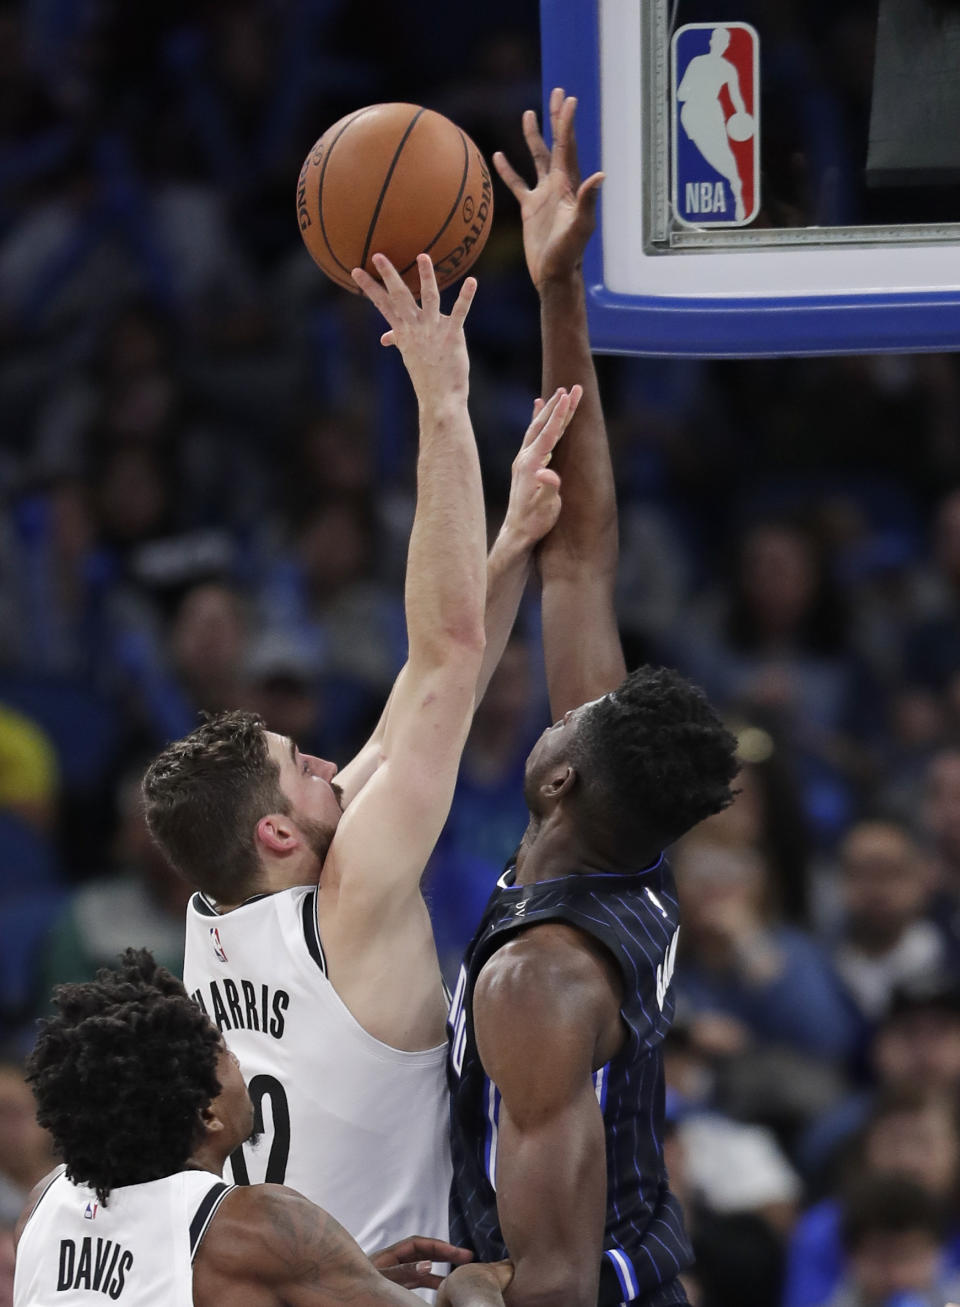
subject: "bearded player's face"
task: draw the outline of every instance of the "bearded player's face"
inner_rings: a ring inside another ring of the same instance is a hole
[[[302,831],[308,844],[322,861],[342,814],[340,790],[333,781],[338,769],[334,763],[301,752],[294,742],[287,737],[267,732],[268,752],[279,768],[281,789],[291,804],[291,815]]]

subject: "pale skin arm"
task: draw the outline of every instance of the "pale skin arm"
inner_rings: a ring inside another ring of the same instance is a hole
[[[480,974],[473,999],[473,1015],[478,1049],[486,1072],[501,1092],[496,1180],[498,1218],[514,1268],[514,1278],[505,1296],[508,1307],[595,1307],[598,1289],[606,1206],[606,1159],[603,1121],[592,1079],[593,1070],[610,1056],[604,1045],[617,1038],[619,1002],[603,961],[579,933],[564,926],[535,927],[496,952]]]
[[[532,110],[525,113],[522,127],[536,172],[535,186],[529,187],[500,152],[493,156],[497,170],[520,204],[528,270],[540,297],[544,388],[555,386],[560,375],[583,386],[583,397],[552,465],[563,482],[563,505],[557,525],[539,548],[546,668],[552,715],[556,720],[569,710],[620,685],[626,671],[614,610],[614,588],[619,551],[614,479],[598,384],[589,342],[582,265],[584,249],[594,227],[596,200],[603,175],[598,172],[580,183],[573,123],[576,101],[556,87],[549,101],[554,146],[547,148]]]
[[[329,1307],[349,1301],[355,1307],[415,1307],[421,1300],[380,1273],[347,1232],[332,1217],[291,1189],[273,1184],[238,1188],[227,1195],[195,1257],[193,1280],[196,1307],[219,1307],[228,1301],[232,1307]],[[449,1276],[441,1293],[450,1307],[500,1307],[503,1301],[501,1287],[510,1281],[509,1265],[465,1267]]]
[[[374,258],[383,286],[357,268],[354,279],[390,324],[381,340],[400,349],[417,396],[421,420],[417,504],[410,541],[404,598],[410,650],[408,664],[394,687],[380,745],[379,765],[345,812],[324,864],[317,904],[325,937],[351,948],[397,926],[391,912],[419,893],[419,879],[448,811],[473,707],[474,692],[483,656],[483,612],[486,596],[486,531],[479,461],[468,410],[468,359],[463,329],[476,283],[468,277],[448,319],[440,311],[440,299],[430,258],[420,258],[422,308],[391,265],[379,255]]]

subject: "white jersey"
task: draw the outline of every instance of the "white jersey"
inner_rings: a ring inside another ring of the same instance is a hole
[[[385,1045],[365,1031],[347,1009],[328,979],[316,918],[316,887],[300,887],[254,898],[222,916],[202,894],[194,894],[187,909],[184,984],[225,1036],[226,1044],[237,1056],[265,1136],[255,1149],[245,1145],[228,1163],[236,1183],[277,1182],[289,1185],[333,1215],[369,1253],[412,1233],[447,1239],[450,1182],[449,1107],[445,1078],[445,1045],[421,1052],[404,1052]]]
[[[100,1204],[93,1190],[70,1182],[61,1166],[42,1193],[20,1236],[15,1265],[14,1307],[89,1307],[92,1301],[112,1300],[124,1307],[193,1307],[192,1263],[200,1242],[221,1202],[232,1186],[206,1171],[185,1171],[165,1178],[112,1190],[107,1205]]]

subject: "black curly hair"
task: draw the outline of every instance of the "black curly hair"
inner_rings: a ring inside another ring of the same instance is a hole
[[[290,804],[280,787],[278,765],[269,756],[263,719],[254,713],[237,710],[206,716],[202,724],[184,738],[168,745],[148,768],[142,783],[145,815],[150,832],[167,858],[186,880],[222,903],[237,903],[257,891],[260,866],[254,832],[259,819],[270,812],[290,812]]]
[[[578,775],[579,802],[589,821],[604,828],[619,843],[664,848],[705,818],[727,807],[735,796],[730,786],[739,769],[736,738],[722,723],[702,691],[671,669],[644,665],[629,674],[620,687],[588,707],[581,718],[572,747],[572,760]]]
[[[111,1189],[161,1178],[182,1170],[203,1135],[201,1113],[221,1092],[216,1070],[223,1041],[214,1026],[188,995],[183,985],[145,950],[126,949],[117,969],[100,969],[94,982],[60,985],[53,991],[56,1015],[42,1022],[37,1042],[27,1061],[27,1076],[36,1098],[38,1122],[49,1129],[71,1180],[94,1189],[105,1206]]]

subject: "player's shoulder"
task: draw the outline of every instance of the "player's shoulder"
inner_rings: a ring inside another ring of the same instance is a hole
[[[551,1009],[568,1017],[575,1011],[608,1006],[611,1000],[619,1001],[621,983],[617,964],[605,946],[585,930],[563,921],[550,921],[531,925],[506,942],[491,955],[480,970],[474,994],[474,1003],[510,1016],[514,1022],[530,1010],[541,1023]]]
[[[327,1216],[298,1192],[283,1185],[257,1184],[233,1187],[223,1199],[198,1250],[196,1264],[205,1273],[239,1280],[252,1279],[264,1282],[285,1279],[291,1262],[299,1256],[305,1243],[316,1237],[317,1218]]]

